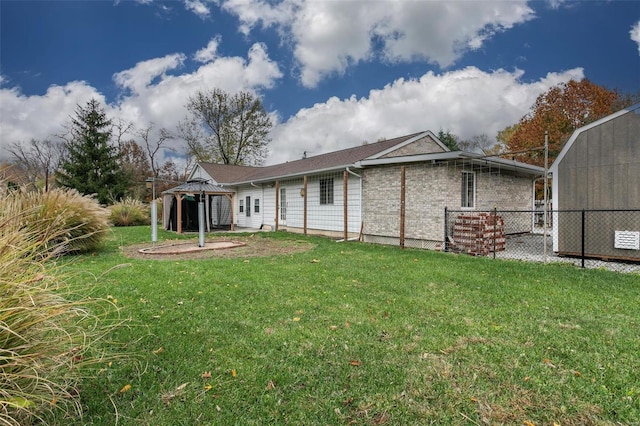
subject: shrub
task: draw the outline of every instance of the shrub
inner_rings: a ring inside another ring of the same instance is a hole
[[[7,191],[2,194],[3,203],[5,207],[4,212],[0,212],[0,221],[4,216],[7,221],[4,227],[13,227],[13,230],[20,230],[34,238],[35,247],[41,251],[47,248],[51,249],[55,247],[58,252],[80,252],[96,250],[102,246],[109,229],[108,211],[100,206],[94,198],[82,195],[73,189],[57,188],[47,192],[39,191]],[[7,215],[9,211],[13,212],[13,218]]]
[[[135,226],[148,224],[150,219],[149,212],[146,206],[138,200],[131,198],[126,198],[114,204],[110,208],[110,221],[116,226]]]
[[[82,296],[67,285],[63,274],[51,257],[65,250],[73,232],[83,227],[85,222],[76,218],[68,219],[65,215],[72,211],[74,216],[82,210],[75,206],[60,208],[53,200],[66,200],[77,201],[75,195],[68,197],[59,193],[46,198],[45,204],[24,208],[32,202],[31,195],[4,192],[0,194],[0,425],[22,425],[45,421],[42,416],[49,411],[60,409],[81,414],[77,385],[89,367],[103,360],[98,344],[111,328],[103,319],[112,305],[104,300]],[[51,209],[54,204],[60,215],[57,221],[43,210]],[[63,223],[71,223],[76,227],[70,230],[64,228]]]

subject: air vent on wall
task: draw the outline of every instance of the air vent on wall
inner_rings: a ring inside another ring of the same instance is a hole
[[[640,232],[634,231],[615,231],[615,238],[614,247],[618,249],[639,250],[640,248]]]

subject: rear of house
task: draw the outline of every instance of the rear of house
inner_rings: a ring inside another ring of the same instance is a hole
[[[542,175],[543,170],[537,167],[503,159],[458,151],[451,152],[430,130],[266,167],[251,167],[198,163],[189,179],[200,179],[234,193],[231,198],[234,224],[242,228],[262,228],[321,234],[341,238],[361,238],[365,241],[397,245],[402,235],[416,247],[435,248],[445,240],[445,207],[470,213],[496,208],[533,210],[534,179]],[[529,229],[510,229],[511,232],[525,232]],[[402,169],[406,180],[400,181]],[[400,192],[404,188],[404,204]],[[211,219],[218,216],[211,212]]]

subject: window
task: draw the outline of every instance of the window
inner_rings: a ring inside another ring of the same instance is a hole
[[[239,212],[242,213],[244,212],[244,202],[243,200],[239,200]]]
[[[475,208],[475,172],[462,172],[461,202],[461,208]]]
[[[249,217],[251,216],[251,198],[250,196],[246,196],[246,216]]]
[[[320,205],[334,204],[334,178],[325,178],[319,180],[320,186]]]
[[[255,213],[259,213],[260,211],[260,201],[259,199],[255,199],[254,202],[254,211]]]

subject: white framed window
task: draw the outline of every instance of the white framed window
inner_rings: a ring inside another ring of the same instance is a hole
[[[244,200],[240,199],[239,202],[239,212],[242,213],[244,212]]]
[[[260,211],[260,200],[256,198],[254,201],[254,211],[255,213],[259,213]]]
[[[251,198],[250,196],[246,196],[246,216],[249,217],[251,216]]]
[[[319,180],[320,188],[320,205],[334,204],[334,178],[323,178]]]
[[[462,174],[461,197],[461,207],[470,209],[475,208],[476,180],[476,176],[475,172],[469,171],[463,171]]]

